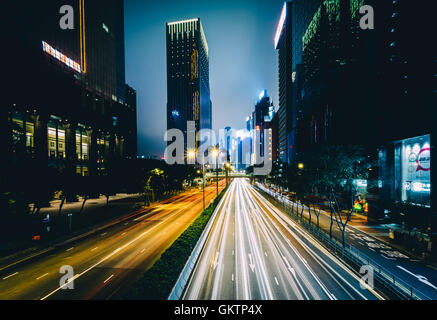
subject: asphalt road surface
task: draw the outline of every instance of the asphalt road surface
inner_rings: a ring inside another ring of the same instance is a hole
[[[360,287],[360,279],[332,255],[323,248],[307,233],[293,222],[284,214],[274,207],[244,179],[234,179],[230,187],[218,208],[218,213],[184,294],[183,299],[190,300],[224,300],[318,300],[383,299],[379,294],[370,289]]]
[[[360,253],[372,260],[375,266],[381,267],[388,280],[395,278],[397,282],[405,293],[409,294],[412,289],[415,296],[420,299],[427,300],[437,300],[437,271],[434,267],[412,257],[407,252],[401,252],[387,243],[383,242],[372,236],[358,229],[348,225],[346,232],[346,243],[352,245]],[[320,226],[325,230],[329,230],[330,222],[330,214],[322,210],[319,219]],[[333,224],[333,234],[337,239],[341,239],[342,235],[336,223]],[[283,196],[276,194],[277,200],[287,203],[290,207],[293,203]],[[303,209],[303,216],[307,219],[309,218],[308,209]],[[312,210],[312,224],[316,224],[316,216]],[[377,229],[379,226],[372,226],[372,229]]]
[[[193,190],[168,200],[155,204],[148,209],[129,214],[111,228],[72,244],[67,247],[28,263],[14,268],[9,268],[0,274],[0,299],[110,299],[116,297],[120,290],[139,277],[142,273],[153,265],[160,256],[195,219],[201,213],[203,205],[202,190]],[[206,187],[206,205],[216,196],[216,184]],[[69,279],[61,279],[67,273],[60,273],[62,266],[71,266],[74,273]],[[222,190],[224,184],[223,180],[220,185]]]

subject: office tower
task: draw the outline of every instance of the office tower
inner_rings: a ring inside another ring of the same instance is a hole
[[[288,2],[284,2],[278,23],[277,23],[274,41],[274,45],[278,52],[278,64],[279,112],[279,159],[285,163],[292,163],[296,148],[297,121],[301,87],[302,71],[302,39],[307,28],[316,10],[320,5],[323,0],[295,0]]]
[[[282,9],[280,19],[278,23],[274,41],[275,47],[278,51],[279,83],[279,134],[280,160],[285,163],[288,162],[288,134],[291,130],[293,109],[292,102],[292,63],[292,21],[291,16],[292,6],[292,2],[285,2]]]
[[[208,47],[204,31],[201,22],[199,18],[166,23],[167,55],[167,128],[171,129],[175,128],[180,130],[184,133],[185,139],[185,146],[187,149],[187,121],[195,121],[195,133],[202,129],[212,129],[212,104],[210,98],[209,73],[209,56]]]
[[[8,117],[1,116],[1,126],[6,134],[2,136],[2,144],[8,147],[12,159],[31,158],[67,174],[86,176],[105,175],[110,165],[119,160],[136,156],[136,151],[131,148],[130,154],[125,153],[124,144],[137,144],[127,139],[136,140],[136,131],[131,129],[136,110],[135,94],[128,90],[130,97],[126,99],[124,39],[124,8],[122,0],[112,0],[106,1],[102,10],[102,4],[95,1],[79,0],[67,0],[63,2],[49,0],[47,1],[26,3],[26,10],[22,10],[21,4],[10,2],[6,3],[6,23],[11,32],[7,32],[6,41],[8,48],[5,53],[4,75],[8,80],[4,87],[8,93],[5,97],[6,107],[1,110],[8,113]],[[71,6],[75,14],[74,29],[60,29],[60,8],[63,4]]]

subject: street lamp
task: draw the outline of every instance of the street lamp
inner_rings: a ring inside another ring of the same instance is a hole
[[[204,166],[205,168],[204,161],[204,155],[202,152],[202,179],[203,197],[203,213],[205,210],[205,173]],[[187,154],[189,158],[194,159],[196,156],[196,151],[192,150],[189,150]],[[200,170],[197,170],[197,173],[200,173]]]
[[[219,151],[218,146],[217,144],[216,148],[213,149],[212,154],[212,155],[216,157],[216,184],[217,192],[217,196],[219,195],[218,176],[218,157],[220,152]]]
[[[228,186],[228,171],[231,167],[230,163],[228,161],[225,165],[226,181],[226,186]]]
[[[188,153],[188,157],[192,159],[194,159],[196,155],[196,152],[192,150],[189,150]]]
[[[299,163],[298,166],[299,169],[303,169],[304,168],[304,164],[303,163]]]

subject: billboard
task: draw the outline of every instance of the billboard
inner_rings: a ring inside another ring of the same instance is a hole
[[[428,135],[402,140],[395,143],[395,162],[396,186],[398,196],[398,200],[420,205],[430,205],[431,179],[431,159],[430,136]]]
[[[44,41],[42,41],[43,51],[47,53],[72,69],[79,73],[81,73],[81,67],[80,65],[57,50],[55,49]]]

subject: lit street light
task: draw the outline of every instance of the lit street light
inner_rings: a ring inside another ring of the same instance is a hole
[[[218,176],[218,157],[220,152],[219,151],[219,146],[217,145],[215,149],[212,151],[212,155],[216,157],[216,178],[217,192],[217,196],[219,195]]]
[[[202,152],[202,179],[203,197],[203,211],[205,211],[205,172],[204,155]],[[188,153],[187,152],[189,158],[194,159],[195,159],[196,155],[196,151],[192,150],[189,150]],[[200,173],[200,170],[197,170],[197,173]]]
[[[228,161],[225,165],[226,181],[226,186],[228,186],[228,172],[231,168],[231,165]]]

